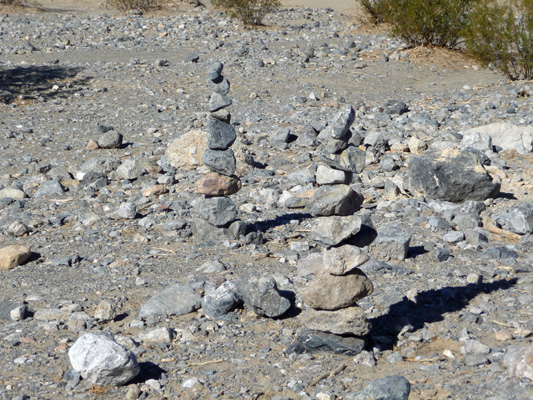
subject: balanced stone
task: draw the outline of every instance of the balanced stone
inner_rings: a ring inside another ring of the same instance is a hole
[[[202,160],[207,167],[213,171],[221,174],[227,176],[233,175],[236,169],[236,161],[234,153],[232,149],[221,150],[217,150],[207,149],[202,156]]]
[[[215,92],[211,95],[208,106],[210,112],[214,112],[219,110],[232,104],[232,102],[231,98],[226,95],[223,95]]]
[[[224,226],[237,219],[237,208],[233,201],[227,197],[214,197],[208,198],[198,199],[196,203],[196,211],[198,215],[212,225],[219,227]]]
[[[318,185],[323,185],[342,184],[346,183],[347,177],[346,172],[335,169],[333,169],[323,165],[319,165],[316,172],[316,181]]]
[[[228,80],[224,77],[222,76],[217,77],[219,78],[213,79],[214,80],[209,79],[206,81],[206,85],[207,89],[213,92],[218,93],[222,95],[227,95],[229,92],[230,88],[230,84]]]
[[[373,285],[369,278],[359,269],[355,269],[346,275],[338,276],[332,275],[325,271],[320,271],[307,286],[302,297],[306,304],[316,309],[323,310],[336,310],[354,305],[359,300],[369,295],[373,292]]]
[[[340,247],[334,247],[329,250],[325,250],[323,254],[324,270],[333,275],[345,275],[366,262],[371,258],[358,247],[351,245],[344,245]]]
[[[370,325],[362,308],[354,306],[335,311],[326,311],[316,310],[309,308],[303,311],[298,317],[299,326],[304,326],[309,329],[341,335],[352,334],[358,336],[363,336],[369,333],[370,329]]]
[[[236,139],[236,134],[235,130],[233,126],[218,119],[211,119],[208,123],[208,129],[210,136],[208,141],[208,145],[209,149],[214,150],[225,150],[232,146]]]
[[[207,174],[197,181],[196,186],[196,190],[198,194],[210,196],[221,196],[234,194],[240,190],[242,186],[242,184],[239,178],[235,176],[230,176],[230,177],[218,174],[218,173],[214,172]]]
[[[309,213],[315,216],[327,216],[336,215],[345,216],[354,214],[359,209],[363,202],[363,197],[359,194],[351,189],[349,185],[334,185],[332,186],[323,186],[318,189],[308,203],[306,208]]]
[[[208,71],[208,80],[217,80],[221,75],[223,68],[223,64],[219,61],[213,63]]]
[[[334,139],[338,139],[342,140],[348,132],[355,118],[355,111],[352,106],[346,106],[345,109],[338,113],[335,117],[331,124],[331,137]]]
[[[354,146],[350,146],[339,154],[321,154],[322,161],[332,168],[337,169],[343,171],[355,173],[360,173],[364,170],[366,161],[366,152]]]
[[[348,216],[344,217],[340,216],[334,216],[330,217],[313,218],[311,232],[311,239],[315,241],[329,246],[333,246],[339,244],[345,240],[350,238],[355,235],[361,230],[362,222],[358,216]]]

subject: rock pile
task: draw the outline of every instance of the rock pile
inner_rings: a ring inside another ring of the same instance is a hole
[[[195,221],[196,232],[200,237],[204,237],[213,232],[220,232],[220,228],[227,228],[237,220],[237,208],[235,204],[228,196],[237,193],[241,188],[241,180],[234,175],[236,168],[236,157],[231,147],[236,139],[235,129],[230,123],[231,115],[225,108],[233,103],[229,97],[230,83],[222,74],[223,66],[222,62],[215,62],[209,70],[206,84],[207,88],[212,92],[208,106],[210,114],[208,124],[209,137],[206,149],[202,157],[202,161],[211,171],[197,182],[196,187],[197,193],[205,196],[196,202],[196,211],[199,217]],[[238,223],[234,228],[229,230],[238,238],[242,225]]]

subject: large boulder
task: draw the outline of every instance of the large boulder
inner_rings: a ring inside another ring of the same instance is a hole
[[[461,202],[467,200],[473,200],[482,201],[490,197],[494,197],[499,193],[501,184],[488,173],[475,153],[451,149],[427,152],[422,156],[415,156],[410,161],[404,183],[405,188],[415,195],[423,195],[429,198],[453,202]]]
[[[493,145],[505,150],[514,150],[521,154],[526,154],[533,151],[533,126],[517,126],[509,123],[499,122],[470,129],[464,132],[464,137],[471,137],[476,134],[490,137]]]

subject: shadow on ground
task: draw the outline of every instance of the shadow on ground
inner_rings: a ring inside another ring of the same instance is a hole
[[[90,79],[89,77],[76,78],[83,69],[78,67],[66,67],[54,65],[36,66],[32,65],[30,66],[18,66],[10,68],[0,68],[0,91],[5,91],[10,92],[13,98],[21,96],[24,99],[36,99],[40,98],[49,99],[55,97],[67,97],[78,91],[81,86],[85,86]],[[59,90],[54,89],[54,85],[59,85]]]
[[[490,293],[511,288],[516,284],[517,279],[507,280],[503,279],[491,283],[471,284],[458,287],[446,287],[420,292],[416,297],[414,302],[406,298],[390,306],[389,312],[383,315],[369,320],[372,327],[367,337],[369,343],[379,344],[384,349],[392,349],[397,342],[397,337],[403,327],[409,325],[413,327],[412,332],[423,328],[425,324],[444,320],[446,313],[459,311],[466,307],[473,298],[482,293]]]

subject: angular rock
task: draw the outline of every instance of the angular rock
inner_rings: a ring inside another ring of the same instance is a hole
[[[210,67],[207,74],[208,78],[208,80],[210,80],[214,81],[220,78],[223,70],[223,65],[224,64],[219,61],[215,61]]]
[[[48,198],[54,196],[60,196],[64,193],[65,189],[58,180],[51,180],[43,183],[39,189],[34,193],[33,198]]]
[[[256,314],[273,318],[281,316],[290,308],[291,304],[290,300],[281,296],[274,277],[264,276],[260,277],[254,276],[243,276],[236,283],[239,296],[247,306],[251,308]]]
[[[508,369],[509,375],[519,378],[527,378],[533,381],[533,347],[530,343],[528,346],[514,345],[508,347],[503,360],[504,365],[506,365]]]
[[[322,311],[311,309],[305,309],[298,317],[298,322],[300,326],[304,326],[308,329],[331,333],[339,335],[345,335],[349,334],[357,336],[363,336],[369,333],[370,329],[370,325],[366,317],[362,308],[356,306],[334,311]]]
[[[226,197],[213,197],[209,198],[201,198],[196,201],[195,209],[198,215],[212,225],[219,227],[225,226],[231,222],[237,220],[237,209],[235,203],[230,199]]]
[[[125,161],[117,168],[116,173],[118,178],[121,179],[133,180],[139,178],[143,172],[143,168],[141,164],[138,160],[130,159]]]
[[[517,126],[510,123],[503,122],[499,122],[470,129],[464,132],[464,137],[470,137],[471,135],[478,134],[482,136],[486,135],[490,137],[493,145],[502,149],[503,150],[513,150],[521,154],[526,154],[533,151],[533,126],[528,125],[524,126]]]
[[[208,108],[210,112],[215,112],[232,104],[232,100],[228,96],[218,93],[214,92],[211,96],[209,101]]]
[[[6,270],[10,270],[15,268],[20,265],[24,264],[31,256],[31,252],[29,248],[25,246],[19,245],[11,245],[0,249],[0,268]]]
[[[297,334],[296,338],[292,344],[287,348],[286,352],[298,354],[320,352],[331,352],[348,356],[354,356],[360,353],[363,349],[365,345],[365,341],[361,338],[355,337],[346,337],[324,332],[305,329],[301,329]]]
[[[323,255],[324,270],[333,275],[345,275],[366,262],[371,258],[358,247],[351,245],[344,245],[340,247],[334,247],[328,250],[324,250]]]
[[[230,84],[228,80],[224,77],[220,76],[214,79],[209,79],[206,81],[206,85],[207,89],[211,91],[219,94],[224,96],[228,94],[230,89]]]
[[[137,214],[137,209],[135,205],[135,204],[127,202],[121,204],[117,210],[110,215],[111,218],[116,219],[135,219],[135,218]]]
[[[339,154],[321,154],[321,160],[325,163],[332,168],[347,172],[360,173],[364,170],[366,161],[366,152],[354,146],[350,146]]]
[[[171,343],[174,336],[174,331],[167,327],[159,327],[147,331],[141,332],[138,336],[139,341],[146,343]]]
[[[9,198],[16,200],[18,200],[22,199],[26,197],[25,192],[21,190],[16,188],[10,187],[6,187],[8,188],[1,189],[0,192],[0,199]]]
[[[210,119],[207,126],[210,135],[207,144],[210,150],[225,150],[232,146],[236,139],[236,135],[235,128],[231,125],[217,119]]]
[[[355,235],[361,230],[361,219],[357,216],[349,216],[345,217],[339,216],[333,216],[331,217],[326,217],[316,218],[312,220],[311,235],[311,239],[317,242],[330,246],[334,246]]]
[[[135,355],[106,336],[92,333],[85,333],[79,338],[70,349],[68,353],[70,362],[74,370],[81,374],[83,378],[98,386],[120,386],[130,381],[138,375],[140,371]]]
[[[177,168],[189,169],[197,167],[201,165],[201,157],[207,146],[207,135],[204,131],[198,130],[191,130],[173,141],[166,151],[166,155],[170,164],[174,167]]]
[[[165,318],[169,316],[178,316],[187,314],[199,308],[201,300],[201,296],[193,289],[190,286],[181,284],[174,284],[151,298],[139,309],[139,317],[144,319],[157,317],[158,316]]]
[[[329,216],[333,215],[344,216],[352,215],[359,209],[363,202],[363,197],[352,189],[347,185],[332,185],[328,186],[323,186],[319,188],[308,202],[306,206],[307,211],[314,216]]]
[[[218,241],[226,238],[226,233],[227,229],[223,228],[219,228],[211,224],[207,221],[201,217],[197,217],[192,219],[191,224],[191,228],[192,234],[195,240],[200,241],[210,240],[214,241]]]
[[[457,150],[438,151],[426,152],[424,156],[416,156],[411,159],[404,182],[405,186],[411,193],[424,195],[428,198],[454,202],[459,202],[467,200],[476,200],[481,201],[497,195],[500,189],[500,182],[493,179],[484,168],[478,157],[470,152],[461,152]]]
[[[469,130],[464,133],[461,143],[461,147],[464,149],[470,147],[482,151],[492,150],[492,139],[487,133],[476,131]]]
[[[325,185],[342,184],[346,183],[347,177],[346,172],[330,168],[323,165],[319,165],[316,172],[316,181],[318,185]]]
[[[324,271],[319,272],[307,286],[302,295],[304,302],[310,306],[318,310],[337,310],[355,305],[357,301],[369,295],[373,292],[373,285],[369,278],[359,269],[355,269],[346,275],[338,276],[332,275]]]
[[[236,159],[234,153],[232,149],[221,150],[217,150],[207,149],[202,156],[202,160],[205,165],[213,171],[226,176],[230,176],[233,175],[236,169]]]
[[[214,319],[219,319],[224,317],[237,306],[241,301],[238,294],[237,287],[233,282],[226,281],[215,290],[212,292],[207,294],[202,298],[201,305],[206,315]]]
[[[497,217],[496,219],[498,223],[505,226],[514,233],[521,234],[533,233],[533,203],[527,203],[519,206],[510,210],[504,214]]]
[[[408,400],[411,388],[408,380],[402,376],[395,375],[382,378],[378,378],[366,386],[362,391],[355,393],[351,393],[346,396],[346,400]]]
[[[405,260],[408,252],[411,238],[411,235],[404,231],[402,229],[400,225],[395,223],[385,223],[377,229],[378,235],[371,248],[371,253],[374,254],[384,261],[393,260]]]
[[[196,192],[199,194],[209,196],[221,196],[230,195],[238,192],[241,188],[242,184],[239,178],[235,176],[226,176],[213,172],[208,174],[207,174],[197,181],[196,186]]]
[[[345,137],[349,130],[355,119],[355,111],[352,106],[348,105],[341,111],[336,115],[330,125],[331,127],[330,133],[332,138],[335,139],[341,140]]]
[[[99,147],[104,149],[121,148],[123,141],[123,135],[118,133],[113,130],[106,132],[99,137],[97,141]]]

